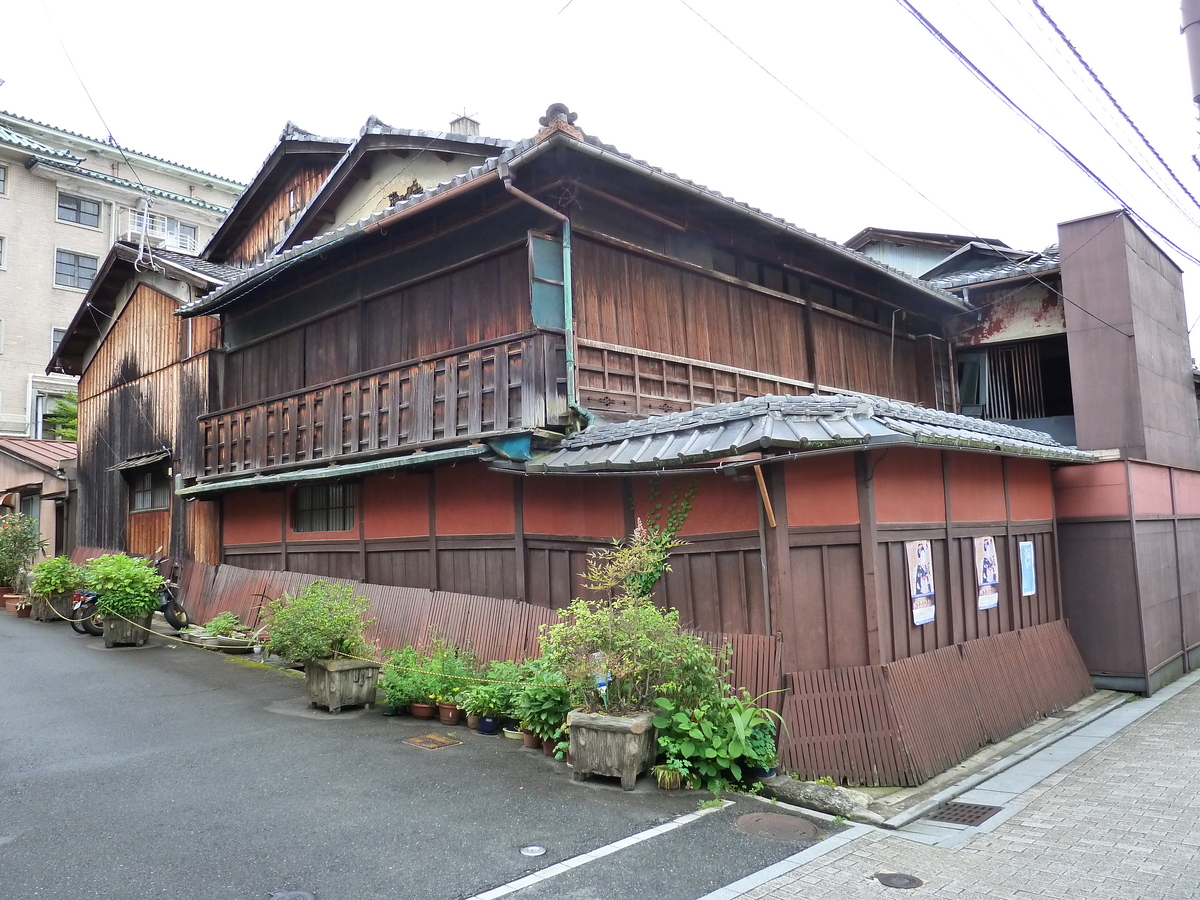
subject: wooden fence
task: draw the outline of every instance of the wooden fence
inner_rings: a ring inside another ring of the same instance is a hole
[[[966,642],[889,664],[793,673],[782,709],[787,728],[780,742],[781,766],[811,780],[825,775],[841,783],[864,785],[917,785],[958,763],[988,743],[1006,738],[1037,719],[1070,705],[1093,691],[1089,675],[1062,620]]]

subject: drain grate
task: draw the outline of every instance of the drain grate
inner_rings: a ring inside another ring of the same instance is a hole
[[[816,826],[806,819],[785,814],[762,812],[742,815],[735,822],[735,826],[741,831],[749,835],[787,841],[792,840],[806,840],[816,838],[819,832]]]
[[[931,820],[972,827],[980,824],[1001,810],[1003,807],[959,802],[948,802],[926,817]]]
[[[903,873],[876,873],[873,878],[879,881],[884,886],[901,889],[915,889],[925,884],[921,879],[911,875]]]
[[[462,741],[446,736],[433,733],[404,739],[404,742],[410,744],[429,750],[434,750],[461,744]]]

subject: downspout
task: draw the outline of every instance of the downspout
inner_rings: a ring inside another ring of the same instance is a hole
[[[561,223],[562,245],[566,371],[567,385],[567,401],[569,409],[583,418],[586,427],[594,421],[594,415],[579,404],[575,363],[576,353],[573,308],[571,231],[569,217],[512,185],[514,177],[506,161],[498,164],[498,172],[505,190],[514,196],[555,219]]]

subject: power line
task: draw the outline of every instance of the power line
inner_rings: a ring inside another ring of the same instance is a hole
[[[1127,202],[1094,171],[1010,97],[960,50],[908,0],[896,0],[907,11],[970,72],[1016,113],[1048,140],[1112,199],[1125,209],[1145,227],[1195,265],[1200,266],[1200,260],[1154,226]]]
[[[773,73],[763,64],[697,11],[685,0],[679,2],[739,52],[853,145],[961,228],[964,232],[973,233],[971,229],[929,197],[909,181],[860,144]],[[1133,337],[1129,333],[1107,321],[1066,296],[1061,292],[1035,274],[1031,278],[1059,296],[1065,301],[1125,337]],[[1002,253],[1000,249],[984,241],[979,241],[991,249]],[[1177,246],[1164,237],[1173,246]],[[1179,251],[1187,256],[1186,251]]]

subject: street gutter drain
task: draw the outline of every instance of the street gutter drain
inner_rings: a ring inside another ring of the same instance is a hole
[[[959,802],[948,802],[926,817],[931,820],[972,827],[977,826],[1001,810],[1003,807]]]
[[[749,835],[779,840],[809,840],[817,837],[819,832],[813,823],[801,817],[777,813],[760,812],[741,815],[735,822],[735,826],[741,831]]]
[[[911,875],[903,873],[876,873],[873,878],[879,881],[884,886],[901,889],[914,889],[922,886],[924,883],[921,879]]]

